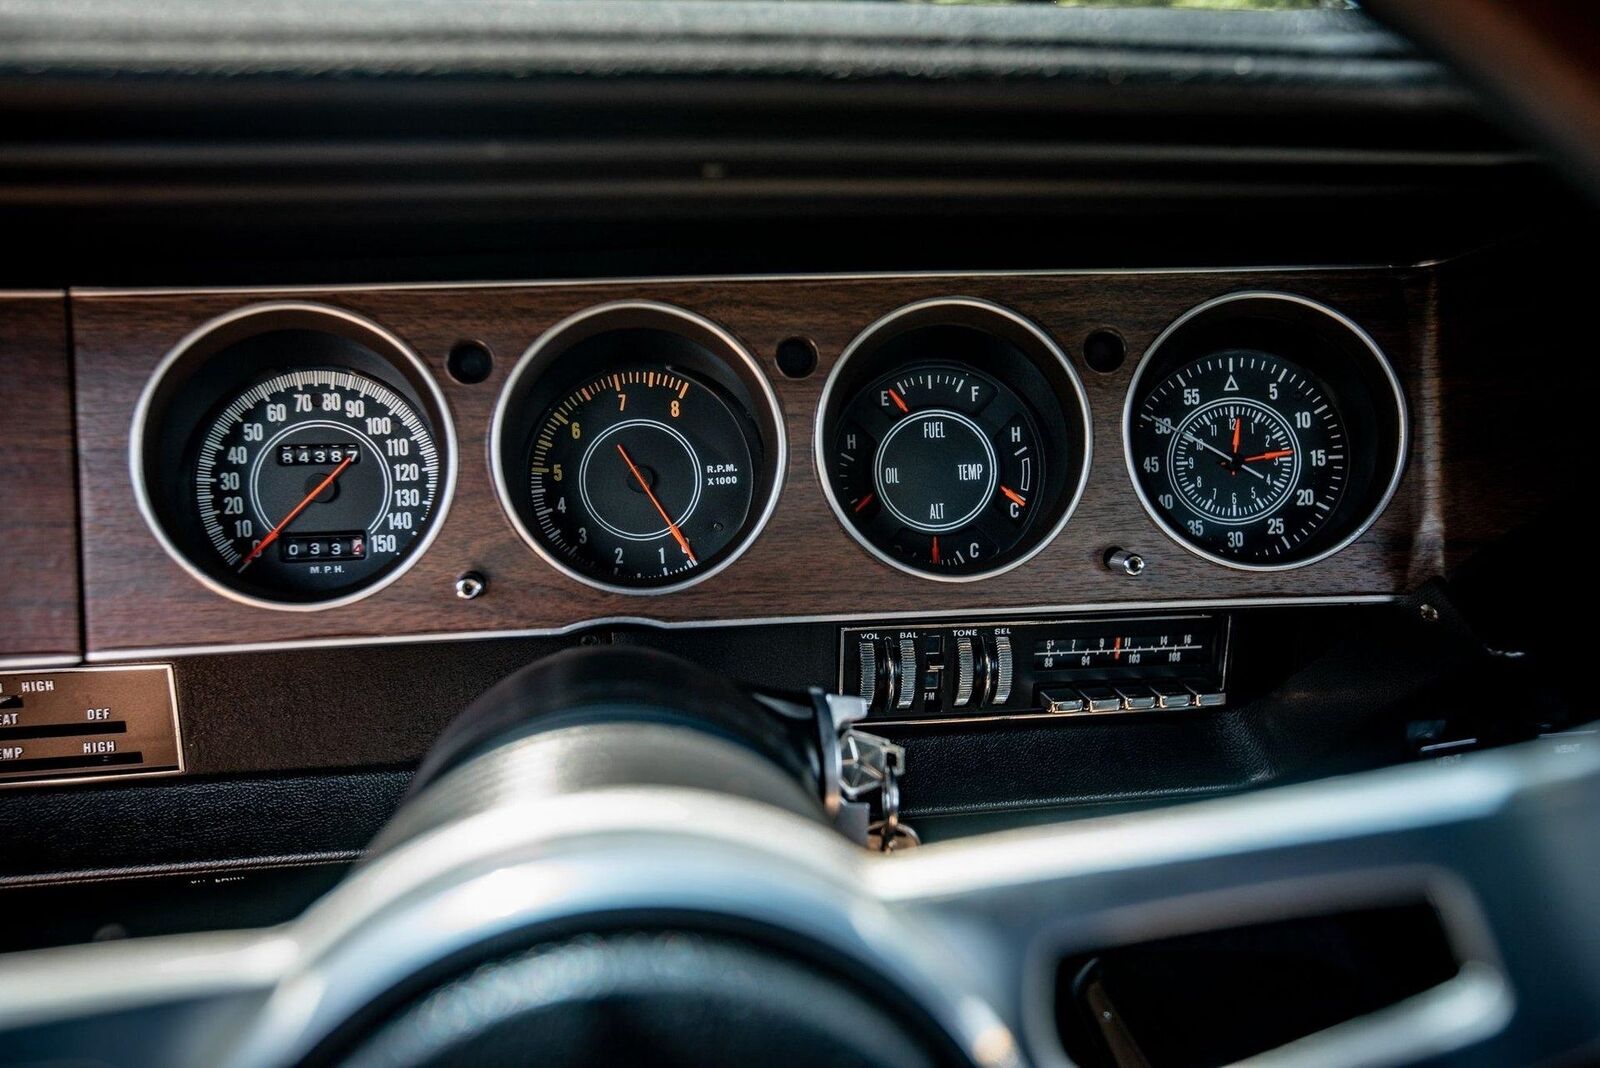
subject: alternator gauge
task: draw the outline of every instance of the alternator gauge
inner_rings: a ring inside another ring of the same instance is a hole
[[[1142,502],[1163,529],[1196,553],[1235,567],[1266,568],[1299,566],[1337,551],[1366,528],[1393,490],[1403,456],[1404,404],[1391,368],[1370,338],[1332,311],[1291,296],[1248,294],[1211,303],[1175,325],[1153,347],[1136,373],[1125,419],[1129,466]]]
[[[1088,458],[1086,406],[1075,373],[1054,344],[1036,327],[1005,309],[979,301],[951,300],[912,305],[875,324],[845,352],[825,389],[817,442],[818,463],[830,501],[841,521],[863,546],[887,563],[913,573],[943,579],[975,579],[1014,567],[1042,548],[1066,520],[1081,489]]]

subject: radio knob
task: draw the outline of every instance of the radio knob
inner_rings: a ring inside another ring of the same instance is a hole
[[[973,638],[959,635],[956,639],[956,680],[952,702],[953,707],[966,707],[971,701],[975,687],[975,675],[976,663]]]
[[[1010,635],[996,635],[994,639],[995,650],[993,671],[994,677],[993,704],[1004,705],[1009,701],[1013,685],[1014,667],[1012,643]]]
[[[878,666],[877,643],[871,640],[858,641],[858,676],[859,680],[858,693],[869,710],[874,707],[878,694]]]
[[[899,674],[901,683],[899,691],[894,700],[894,707],[898,710],[906,710],[911,708],[917,694],[918,663],[915,640],[910,637],[901,637],[899,644]]]

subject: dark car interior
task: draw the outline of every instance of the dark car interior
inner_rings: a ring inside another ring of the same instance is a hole
[[[1080,3],[860,0],[0,0],[0,678],[0,1065],[75,1066],[882,1065],[886,1066],[1555,1065],[1600,1063],[1600,755],[1582,538],[1594,361],[1590,253],[1600,192],[1600,26],[1585,5],[1547,0],[1084,0]]]

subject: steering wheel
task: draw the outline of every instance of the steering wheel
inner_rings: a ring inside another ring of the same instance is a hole
[[[756,697],[666,657],[596,650],[534,665],[485,696],[441,741],[400,813],[350,877],[300,918],[279,928],[154,938],[14,955],[0,967],[0,1060],[98,1063],[227,1066],[649,1063],[698,1064],[1052,1065],[1066,1063],[1054,1020],[1058,962],[1072,954],[1161,937],[1390,903],[1428,901],[1437,912],[1457,965],[1454,976],[1397,1004],[1295,1041],[1260,1058],[1270,1064],[1532,1063],[1597,1049],[1600,1034],[1600,747],[1571,752],[1540,743],[1147,811],[944,842],[899,853],[868,852],[841,831],[843,759],[829,736],[850,719],[820,697]],[[1600,63],[1575,61],[1594,41],[1562,27],[1580,6],[1468,0],[1445,11],[1428,0],[1383,0],[1370,6],[1443,49],[1525,115],[1600,193]],[[1513,71],[1486,61],[1510,43],[1536,60]]]

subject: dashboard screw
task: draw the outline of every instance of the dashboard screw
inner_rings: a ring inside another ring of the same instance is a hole
[[[1422,604],[1419,609],[1420,618],[1423,622],[1431,624],[1439,622],[1440,614],[1437,608],[1430,604]]]
[[[1104,561],[1106,568],[1129,577],[1136,577],[1144,571],[1147,565],[1145,559],[1140,555],[1121,548],[1113,547],[1105,552]]]
[[[487,579],[480,573],[473,571],[463,573],[457,579],[454,587],[457,596],[464,600],[471,600],[477,598],[485,592],[487,587]]]

